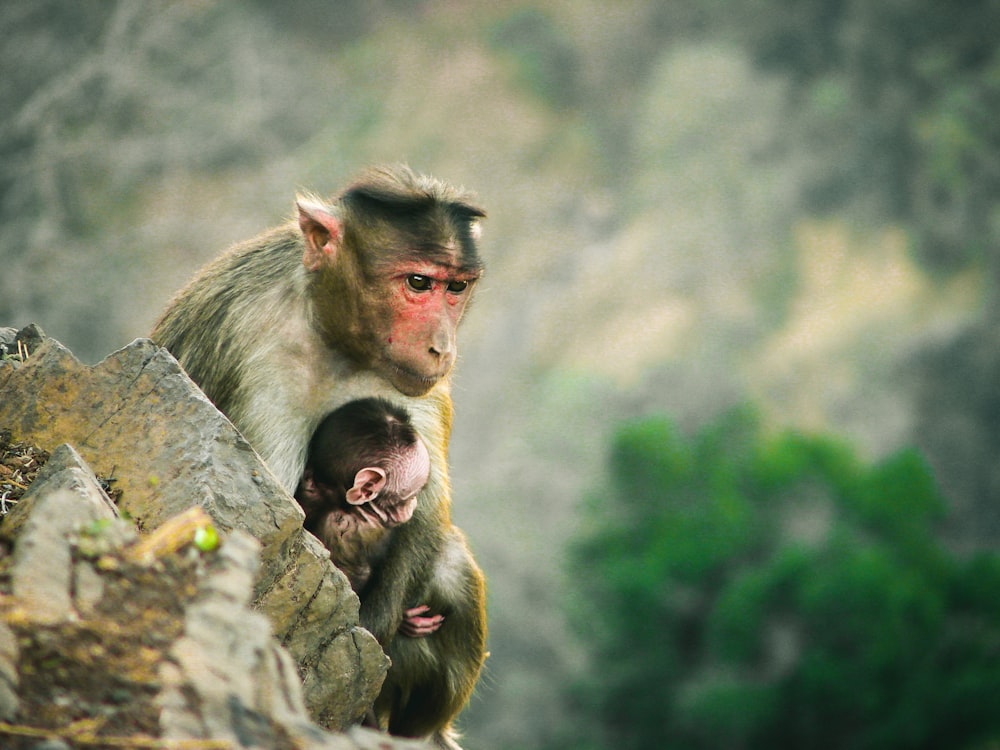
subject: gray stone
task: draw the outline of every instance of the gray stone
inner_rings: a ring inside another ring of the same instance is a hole
[[[63,620],[75,614],[72,598],[73,580],[73,563],[68,538],[86,524],[95,521],[116,519],[117,512],[90,470],[71,446],[63,445],[55,449],[29,489],[4,521],[4,534],[17,534],[11,571],[12,592],[19,600],[22,607],[37,619],[45,621]]]
[[[70,442],[98,475],[115,478],[115,487],[123,492],[119,504],[147,533],[194,504],[202,505],[222,532],[242,530],[261,542],[261,557],[251,598],[268,618],[278,639],[287,643],[305,686],[304,702],[327,728],[344,728],[361,716],[360,704],[374,701],[389,663],[371,636],[358,629],[357,600],[342,574],[333,567],[323,546],[302,529],[302,511],[231,423],[213,406],[167,351],[141,338],[92,367],[80,363],[68,350],[33,326],[16,333],[31,354],[23,363],[15,360],[0,361],[0,427],[10,428],[17,439],[44,447]],[[92,607],[96,591],[88,588],[87,573],[77,573],[81,607]],[[18,533],[17,522],[0,526],[0,533]],[[59,612],[69,612],[71,601],[63,595]],[[338,675],[342,682],[331,683],[319,675]]]
[[[25,352],[29,354],[40,346],[45,337],[44,331],[35,324],[31,324],[19,331],[9,327],[0,327],[0,359],[8,359],[18,362]]]
[[[0,533],[8,539],[18,535],[21,526],[33,513],[33,505],[48,494],[60,490],[64,490],[77,497],[83,507],[69,511],[77,518],[67,526],[60,518],[49,519],[55,522],[67,533],[75,530],[74,524],[102,519],[113,519],[118,517],[118,510],[105,493],[93,472],[77,451],[71,445],[63,444],[52,451],[47,462],[40,470],[26,493],[4,518]]]
[[[302,512],[279,486],[242,437],[180,369],[174,358],[148,340],[138,340],[93,367],[84,366],[54,339],[45,339],[28,360],[16,368],[0,367],[0,421],[20,439],[45,444],[71,442],[98,474],[115,477],[123,494],[121,505],[144,528],[156,528],[162,521],[194,504],[204,505],[222,529],[241,528],[261,540],[266,550],[276,555],[281,545],[301,526]],[[259,484],[251,478],[254,471],[265,478]]]
[[[16,354],[16,341],[17,329],[10,327],[0,327],[0,359]]]
[[[16,637],[4,623],[0,622],[0,719],[7,721],[13,720],[17,713],[19,706],[16,690],[18,685],[18,678],[16,666],[18,661],[18,649]]]
[[[374,638],[364,628],[356,627],[338,635],[326,648],[313,669],[307,671],[303,679],[303,684],[310,712],[320,724],[325,725],[333,719],[329,714],[335,712],[339,715],[345,713],[354,717],[356,721],[361,719],[373,701],[367,698],[365,687],[378,677],[379,687],[386,671],[377,666],[377,656],[383,653]],[[372,665],[370,673],[360,672],[354,667],[356,663]],[[354,698],[345,704],[345,698]],[[345,690],[346,685],[354,686]]]
[[[385,734],[366,728],[355,726],[348,730],[346,734],[352,742],[351,747],[357,750],[426,750],[437,746],[421,740],[408,740],[397,738],[388,741]]]
[[[41,740],[31,746],[31,750],[72,750],[72,747],[65,741],[58,739],[48,738],[50,739]]]
[[[94,614],[97,606],[103,597],[104,593],[104,580],[88,561],[79,561],[74,565],[73,574],[73,603],[76,611],[82,615],[87,616]]]
[[[250,609],[261,543],[238,529],[224,535],[218,547],[203,552],[190,542],[208,518],[202,510],[183,513],[141,540],[119,531],[119,524],[85,464],[69,446],[61,446],[26,495],[14,537],[16,584],[19,566],[30,562],[50,576],[59,592],[42,588],[13,593],[0,611],[0,720],[32,726],[41,712],[74,718],[100,716],[128,725],[122,713],[154,718],[157,738],[182,744],[206,740],[227,742],[234,747],[296,747],[302,750],[338,750],[414,748],[427,746],[366,731],[330,735],[310,719],[295,661],[274,639],[268,618]],[[364,655],[374,639],[358,627],[348,627],[314,657],[333,711],[359,712],[369,682],[379,676],[383,655]],[[67,606],[71,569],[88,592],[77,591],[78,615]],[[18,698],[22,661],[28,666],[24,674],[27,706]],[[378,674],[359,672],[355,660],[370,661]],[[18,638],[41,645],[41,651],[19,649]],[[68,748],[71,735],[45,740]],[[54,720],[54,727],[67,727],[68,718]],[[58,664],[50,673],[38,664]],[[138,594],[142,608],[131,608]],[[84,546],[94,554],[80,555]],[[79,669],[88,671],[81,682]]]

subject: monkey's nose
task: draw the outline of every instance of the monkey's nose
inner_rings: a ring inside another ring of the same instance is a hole
[[[429,354],[436,358],[445,358],[453,353],[453,342],[449,336],[442,334],[433,339],[429,348]]]

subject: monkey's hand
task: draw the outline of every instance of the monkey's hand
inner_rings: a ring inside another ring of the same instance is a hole
[[[444,620],[444,615],[422,616],[430,610],[429,605],[420,605],[420,606],[406,610],[398,632],[404,636],[414,638],[427,636],[437,631],[440,627]]]

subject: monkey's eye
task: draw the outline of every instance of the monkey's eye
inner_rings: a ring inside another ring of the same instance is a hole
[[[432,288],[432,280],[426,276],[416,274],[412,274],[406,278],[407,285],[413,290],[421,292],[428,291]]]
[[[467,289],[469,285],[469,281],[453,281],[448,284],[447,288],[449,292],[458,294],[463,292]]]

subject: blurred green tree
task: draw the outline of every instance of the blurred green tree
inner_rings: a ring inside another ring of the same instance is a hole
[[[569,609],[591,659],[584,676],[571,692],[578,710],[566,747],[651,748],[985,748],[1000,741],[1000,556],[985,553],[961,560],[939,545],[931,532],[946,507],[921,456],[906,450],[871,466],[860,461],[848,447],[832,439],[791,434],[768,437],[752,411],[732,410],[688,439],[666,418],[650,418],[621,426],[610,450],[609,486],[589,500],[583,528],[571,551],[571,579],[577,583]]]

